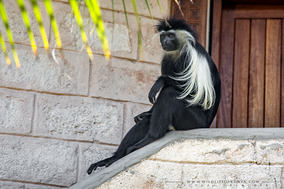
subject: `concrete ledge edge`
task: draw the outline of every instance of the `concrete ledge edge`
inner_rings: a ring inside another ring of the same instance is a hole
[[[110,166],[105,168],[98,172],[93,174],[81,181],[77,183],[70,187],[70,189],[93,189],[99,186],[106,181],[122,171],[135,164],[140,162],[141,160],[150,156],[157,152],[161,149],[177,141],[180,142],[184,141],[188,139],[205,140],[215,140],[219,139],[238,140],[263,140],[284,139],[284,128],[226,128],[224,129],[196,129],[185,131],[173,131],[166,134],[166,136],[130,154],[119,160]]]

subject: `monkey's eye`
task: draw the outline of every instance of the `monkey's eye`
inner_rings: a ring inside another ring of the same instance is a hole
[[[172,38],[175,36],[173,34],[169,34],[169,37]]]
[[[164,35],[160,35],[160,38],[163,39],[164,39],[165,36]]]

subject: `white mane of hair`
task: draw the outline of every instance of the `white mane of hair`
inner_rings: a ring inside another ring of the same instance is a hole
[[[196,50],[192,45],[192,42],[195,46],[196,42],[194,37],[188,32],[183,30],[174,30],[178,34],[177,37],[181,38],[178,40],[185,43],[180,45],[183,47],[179,51],[181,55],[185,53],[185,61],[189,63],[182,73],[177,73],[178,77],[172,77],[172,79],[179,81],[185,82],[186,83],[180,86],[184,88],[181,95],[177,98],[183,99],[191,95],[191,100],[186,99],[189,105],[201,105],[205,110],[211,108],[214,103],[215,99],[215,92],[212,79],[210,69],[206,57],[198,52]]]

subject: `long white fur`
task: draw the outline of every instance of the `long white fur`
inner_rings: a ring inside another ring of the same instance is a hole
[[[186,101],[191,105],[201,105],[205,110],[211,108],[214,103],[215,99],[215,92],[212,79],[210,69],[207,60],[205,56],[197,52],[193,46],[196,42],[194,37],[188,32],[183,30],[175,30],[180,42],[184,42],[181,45],[181,49],[179,49],[179,55],[186,53],[185,61],[189,63],[187,67],[182,73],[176,73],[180,76],[176,77],[172,77],[172,79],[185,82],[186,83],[182,86],[184,89],[181,95],[177,98],[183,99],[191,94],[191,99]]]

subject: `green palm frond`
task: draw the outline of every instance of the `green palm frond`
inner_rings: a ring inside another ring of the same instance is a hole
[[[20,67],[20,63],[15,47],[13,38],[11,30],[9,24],[7,15],[3,2],[3,0],[0,0],[0,15],[5,26],[9,42],[10,42],[11,47],[14,60],[17,68],[19,69]]]
[[[30,0],[32,5],[34,14],[39,26],[40,31],[42,38],[44,46],[45,49],[48,54],[49,54],[49,44],[48,39],[46,34],[45,29],[43,25],[42,18],[39,7],[38,6],[37,0]]]
[[[138,26],[138,43],[140,54],[142,57],[144,56],[142,42],[142,34],[140,22],[139,18],[138,13],[136,2],[136,0],[131,0],[133,6],[136,19]]]
[[[4,54],[7,65],[11,65],[11,61],[8,55],[8,53],[6,47],[5,42],[2,36],[1,31],[0,33],[0,44]]]
[[[51,24],[53,29],[57,44],[57,46],[60,50],[62,47],[62,43],[60,37],[59,31],[57,25],[54,15],[52,5],[50,1],[51,0],[44,0],[45,7],[48,14],[49,15]]]
[[[93,60],[93,57],[91,49],[88,44],[87,36],[84,30],[83,26],[83,22],[79,9],[78,5],[76,1],[77,0],[69,0],[71,6],[74,14],[75,16],[80,29],[82,39],[86,47],[86,49],[90,59]]]
[[[106,36],[98,0],[69,0],[70,5],[75,18],[80,29],[81,36],[86,48],[88,54],[91,60],[93,59],[93,55],[90,47],[88,44],[88,38],[84,29],[83,21],[84,17],[80,13],[80,5],[84,3],[83,14],[85,16],[85,8],[87,7],[89,11],[89,15],[95,25],[95,29],[99,38],[104,53],[107,60],[110,59],[110,51],[108,41]],[[4,5],[3,0],[0,0],[0,15],[5,27],[15,63],[18,69],[20,68],[20,64],[18,56],[16,51],[12,34],[9,24],[7,14]],[[41,36],[45,50],[49,55],[49,41],[44,27],[42,18],[41,11],[38,5],[38,0],[30,0],[37,23],[38,23]],[[16,0],[20,8],[24,24],[25,24],[29,36],[32,49],[35,55],[37,55],[37,48],[30,22],[24,2],[24,0]],[[57,47],[62,50],[62,44],[59,31],[54,14],[52,6],[51,0],[43,0],[44,5],[47,12],[49,16],[51,25],[53,30],[56,41]],[[143,58],[142,36],[141,27],[136,0],[131,0],[134,12],[138,27],[138,43],[140,54]],[[11,61],[8,54],[4,39],[0,32],[0,45],[5,57],[7,64],[10,65]],[[126,9],[125,0],[122,0],[126,22],[129,34],[129,27],[128,14]],[[148,0],[145,0],[151,19],[154,21],[152,13],[149,4]],[[112,18],[114,23],[115,19],[114,14],[114,0],[111,0],[112,4]],[[164,15],[160,2],[157,0],[159,6],[162,14]],[[90,24],[90,18],[88,22],[88,28]]]
[[[101,14],[100,8],[98,3],[97,0],[85,0],[86,3],[90,13],[92,19],[94,24],[95,24],[97,33],[99,38],[100,39],[103,51],[107,60],[111,59],[110,58],[111,53],[110,52],[107,38],[106,37],[105,31]]]
[[[17,2],[20,8],[23,20],[24,23],[27,29],[30,40],[31,46],[34,54],[37,55],[37,49],[33,33],[31,29],[29,18],[24,4],[24,0],[17,0]]]
[[[153,22],[154,22],[154,21],[151,11],[148,1],[149,0],[145,0],[145,2],[147,6],[147,8],[149,12],[151,18]]]

